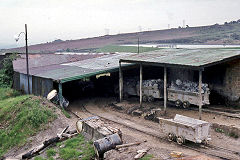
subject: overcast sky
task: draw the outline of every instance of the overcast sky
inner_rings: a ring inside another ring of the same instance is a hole
[[[0,40],[0,48],[17,45],[16,43],[13,37],[16,34],[24,30],[24,24],[28,23],[29,40],[29,44],[33,44],[47,42],[57,39],[61,39],[65,40],[70,39],[76,39],[104,35],[109,28],[109,34],[114,34],[130,32],[137,32],[142,27],[142,31],[147,30],[167,29],[169,23],[171,27],[183,26],[183,20],[190,26],[208,25],[228,21],[240,19],[240,0],[0,0],[0,31],[1,35]],[[20,46],[24,44],[24,39],[22,36],[17,46]]]

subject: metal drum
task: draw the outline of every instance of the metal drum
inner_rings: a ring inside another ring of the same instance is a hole
[[[98,140],[94,141],[93,146],[94,144],[95,153],[96,153],[98,157],[102,157],[104,153],[110,150],[115,148],[117,144],[118,145],[121,145],[123,143],[122,140],[119,135],[115,133],[111,135]]]

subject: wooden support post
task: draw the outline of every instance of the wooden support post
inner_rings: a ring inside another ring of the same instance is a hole
[[[63,106],[63,101],[62,88],[62,83],[59,83],[59,103],[62,108]]]
[[[164,114],[166,114],[167,102],[167,69],[168,68],[164,67]]]
[[[139,92],[140,98],[140,107],[142,107],[142,96],[143,98],[142,91],[142,82],[143,84],[142,77],[143,77],[142,73],[143,75],[142,70],[142,64],[140,64],[140,77],[139,90],[140,94]]]
[[[200,121],[202,118],[202,92],[201,94],[202,90],[202,70],[199,70],[199,117]]]
[[[122,102],[123,98],[123,75],[122,71],[121,62],[119,62],[119,94],[120,102]]]

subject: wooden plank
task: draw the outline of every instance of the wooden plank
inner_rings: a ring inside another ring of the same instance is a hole
[[[167,69],[168,68],[164,67],[164,114],[166,114],[167,100]]]
[[[143,89],[142,85],[143,86],[142,76],[143,77],[142,73],[143,75],[142,70],[142,64],[140,64],[140,85],[139,83],[140,87],[139,91],[140,93],[139,92],[140,96],[140,107],[142,107],[142,94],[143,90],[141,89]]]
[[[123,76],[121,62],[119,62],[119,94],[120,102],[122,102],[123,98]]]
[[[199,70],[199,118],[201,121],[202,117],[202,93],[201,95],[202,89],[202,70]]]

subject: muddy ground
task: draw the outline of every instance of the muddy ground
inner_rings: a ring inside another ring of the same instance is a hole
[[[71,104],[70,108],[74,113],[83,118],[95,115],[105,118],[105,122],[112,126],[117,127],[121,129],[123,133],[123,142],[128,143],[147,140],[148,141],[136,146],[125,148],[119,151],[113,150],[106,153],[105,156],[106,159],[133,159],[134,155],[136,155],[136,151],[140,149],[151,148],[148,154],[152,154],[157,159],[171,159],[170,154],[173,151],[178,151],[183,153],[185,157],[192,156],[204,155],[212,158],[217,159],[217,157],[206,154],[190,149],[177,145],[173,142],[167,142],[165,134],[161,132],[157,123],[152,121],[146,120],[140,116],[134,116],[126,114],[126,111],[130,108],[138,105],[138,99],[133,98],[123,102],[120,104],[116,102],[116,99],[112,98],[93,98],[91,99],[80,100]],[[210,132],[212,140],[210,143],[212,145],[222,147],[239,152],[240,152],[240,139],[233,138],[226,135],[222,133],[218,133],[212,128]],[[209,113],[203,113],[203,120],[213,123],[222,123],[228,125],[233,125],[239,127],[239,119],[231,118],[215,114]],[[193,110],[187,110],[170,107],[167,112],[167,116],[164,118],[173,118],[176,114],[180,114],[195,118],[198,118],[198,112]],[[162,108],[162,101],[158,101],[153,103],[144,103],[143,106],[146,107],[155,107]],[[125,110],[117,110],[109,105],[113,103],[122,106]],[[189,145],[193,146],[200,151],[203,150],[189,141]],[[220,155],[223,152],[221,151],[214,150],[214,152]],[[157,138],[150,135],[154,135],[160,137]],[[142,130],[150,134],[143,133]],[[132,127],[133,128],[126,127],[125,125]],[[230,153],[223,153],[226,154],[232,154]]]

